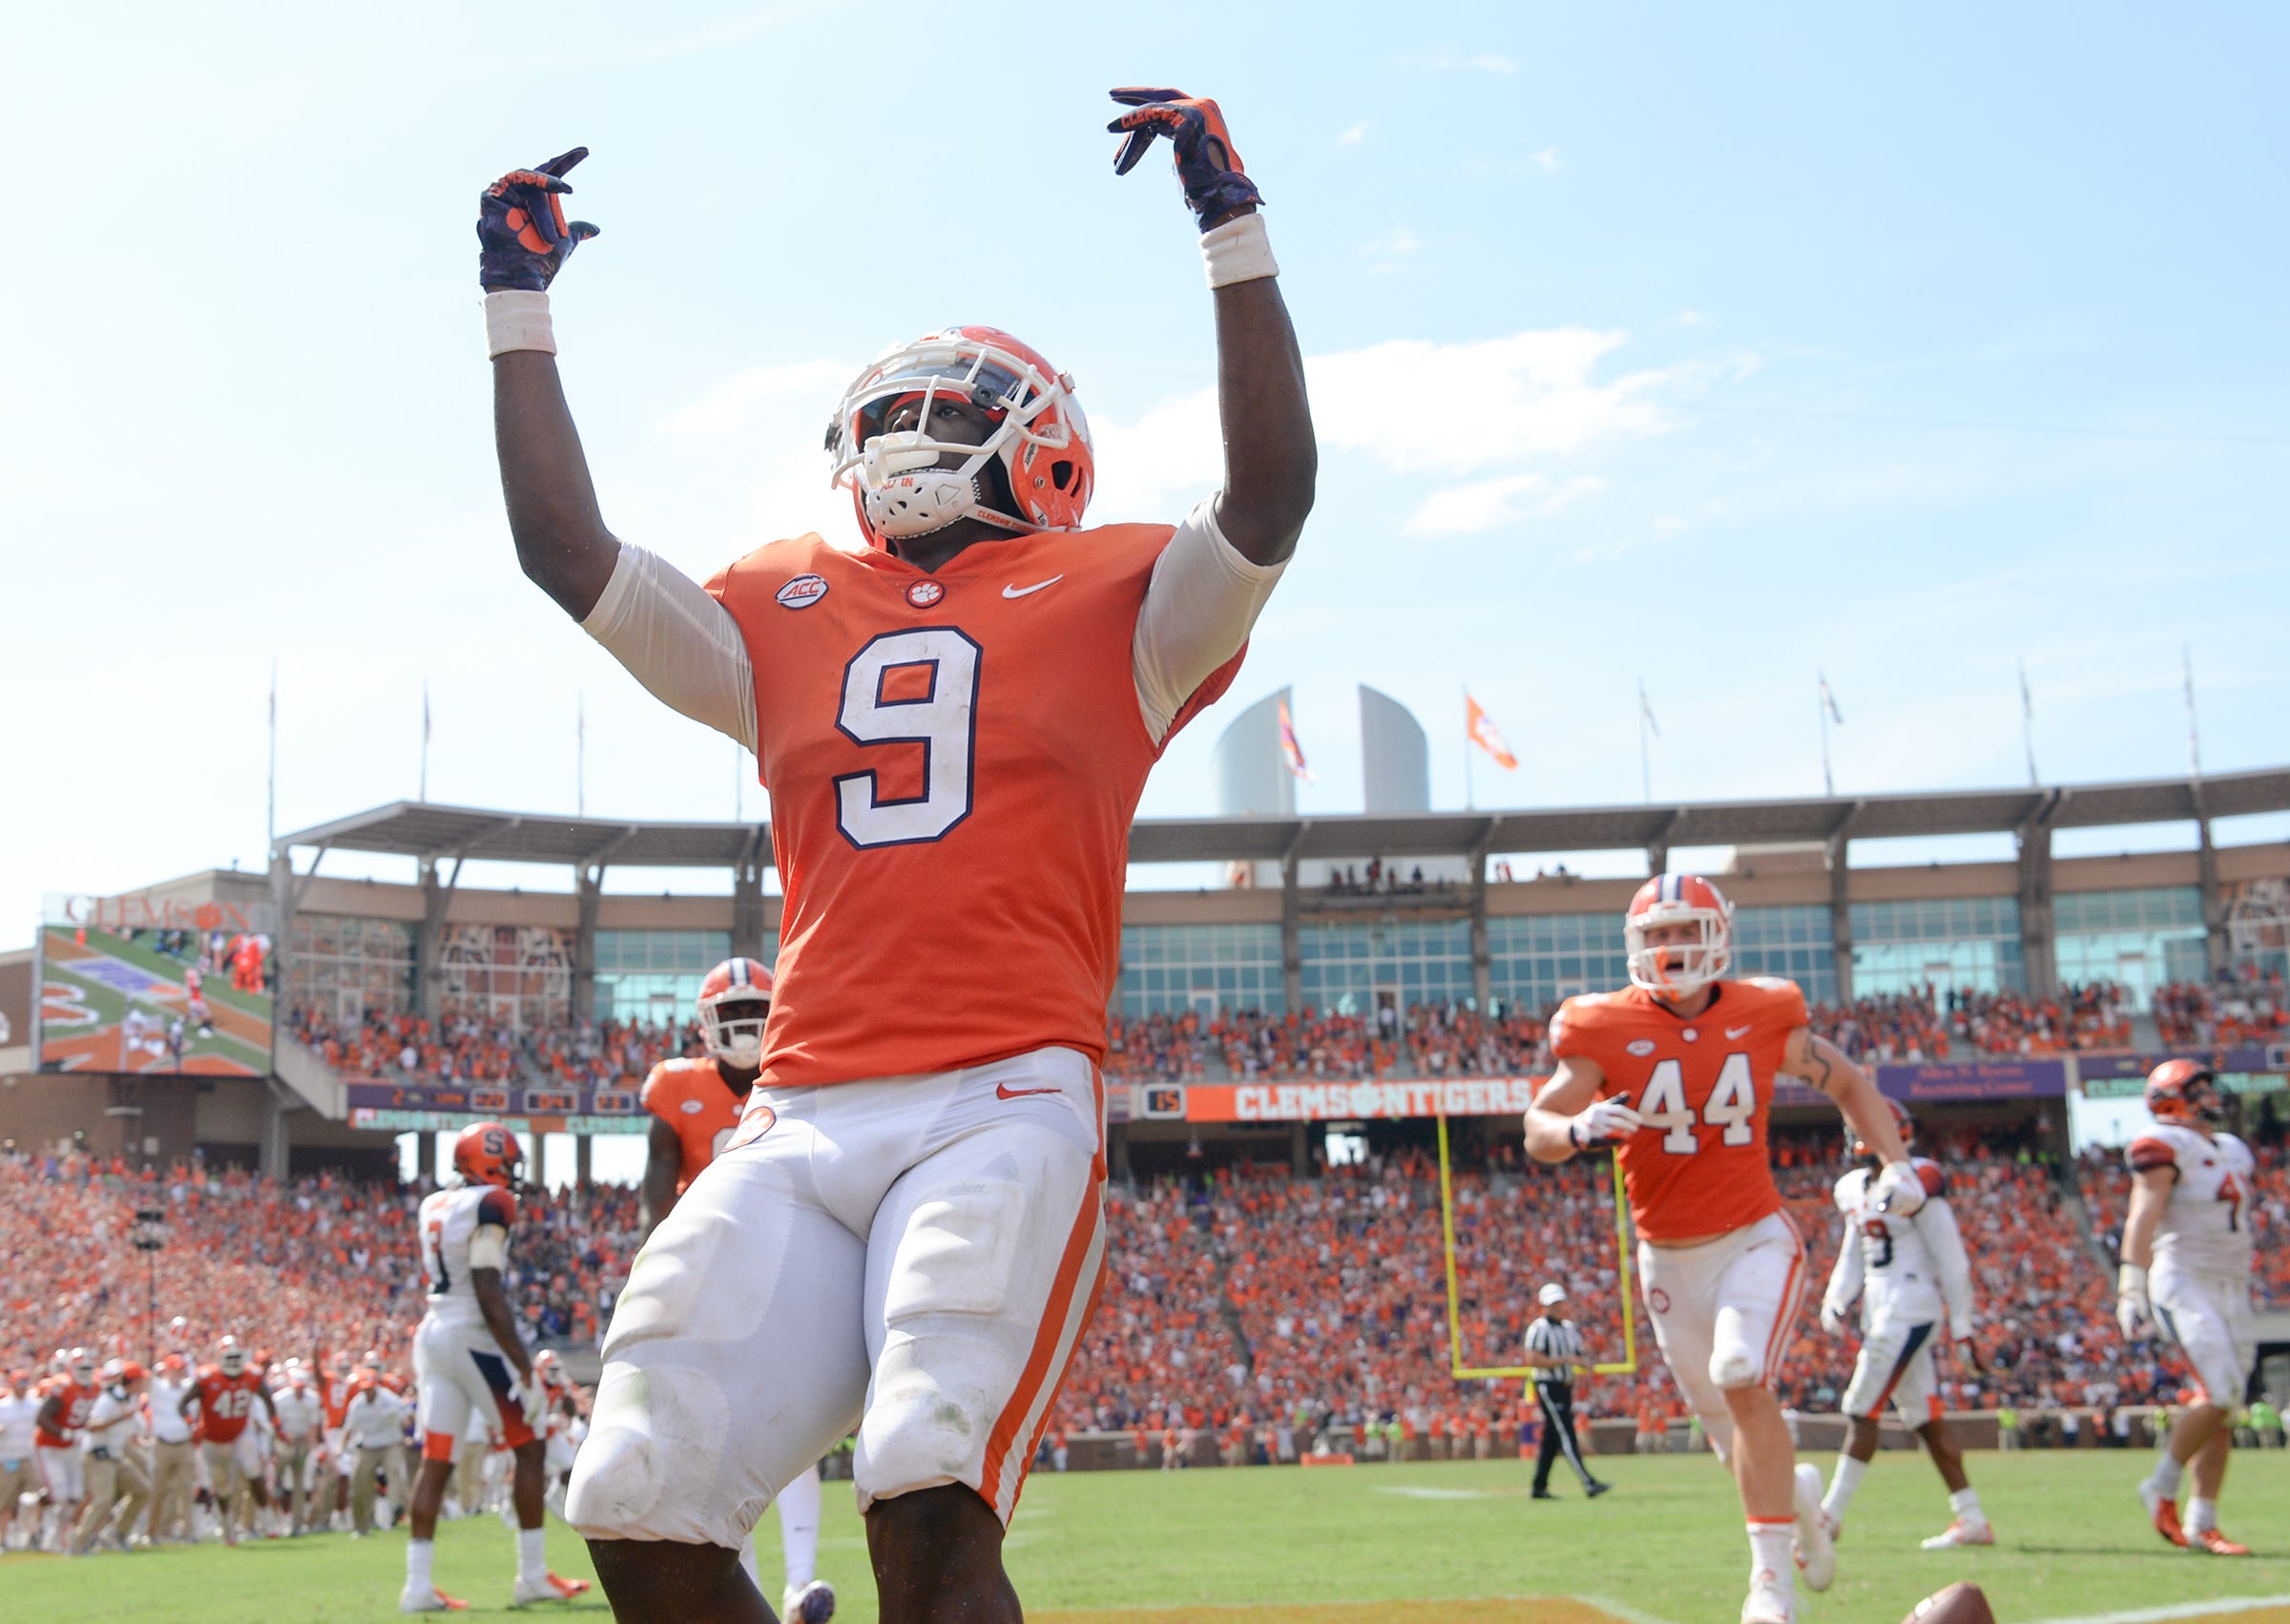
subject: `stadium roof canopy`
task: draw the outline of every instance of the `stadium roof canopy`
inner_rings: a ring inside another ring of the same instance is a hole
[[[2290,810],[2290,767],[2206,777],[2068,786],[1769,801],[1370,815],[1140,820],[1133,825],[1130,857],[1134,863],[1322,860],[1759,844],[2009,832],[2041,822],[2054,829],[2170,822]],[[462,859],[559,865],[729,868],[772,862],[768,826],[733,822],[634,822],[401,802],[281,837],[275,853],[311,847],[410,856],[430,861]]]

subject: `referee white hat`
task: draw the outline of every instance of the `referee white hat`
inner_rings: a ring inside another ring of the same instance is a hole
[[[1567,1295],[1565,1288],[1556,1282],[1549,1282],[1542,1286],[1538,1294],[1538,1301],[1546,1307],[1565,1301]]]

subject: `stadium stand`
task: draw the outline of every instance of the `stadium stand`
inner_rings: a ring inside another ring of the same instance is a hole
[[[2224,1047],[2241,1043],[2273,1044],[2290,1036],[2290,992],[2279,973],[2268,977],[2212,983],[2170,983],[2156,989],[2153,1010],[2160,1038],[2166,1047]]]

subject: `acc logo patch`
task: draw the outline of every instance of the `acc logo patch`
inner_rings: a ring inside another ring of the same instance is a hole
[[[1657,1046],[1652,1039],[1641,1038],[1630,1042],[1626,1047],[1627,1052],[1634,1056],[1642,1057],[1652,1054]]]
[[[697,1099],[688,1098],[679,1103],[679,1110],[687,1114],[698,1114],[704,1108],[703,1102]]]
[[[815,573],[791,578],[775,594],[776,600],[783,607],[793,611],[807,608],[821,600],[828,591],[828,583]]]
[[[1655,1314],[1662,1314],[1668,1312],[1671,1305],[1671,1301],[1666,1291],[1659,1287],[1654,1287],[1648,1293],[1649,1305]]]
[[[906,590],[906,595],[910,604],[919,608],[927,608],[939,602],[945,595],[945,586],[934,580],[923,580],[911,584]]]

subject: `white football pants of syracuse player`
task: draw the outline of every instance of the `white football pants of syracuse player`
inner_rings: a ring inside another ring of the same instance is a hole
[[[1050,1049],[955,1072],[793,1090],[755,1089],[729,1146],[696,1180],[635,1260],[609,1328],[592,1422],[568,1494],[568,1520],[586,1536],[742,1546],[762,1509],[859,1423],[854,1469],[859,1504],[956,1482],[969,1486],[1008,1523],[1057,1385],[1093,1304],[1104,1255],[1103,1086],[1086,1055]]]

